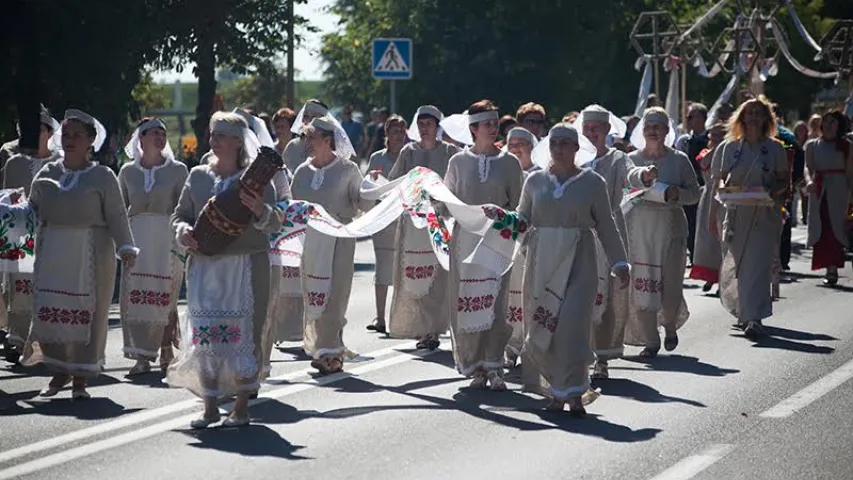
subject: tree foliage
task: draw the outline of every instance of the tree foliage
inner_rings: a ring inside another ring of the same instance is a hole
[[[140,112],[145,112],[151,110],[163,109],[167,108],[171,105],[171,101],[167,87],[162,84],[155,83],[150,74],[146,72],[138,83],[134,88],[131,93],[132,98],[138,107]]]
[[[567,111],[579,109],[592,102],[600,103],[617,112],[632,112],[641,74],[632,68],[638,55],[629,45],[629,34],[641,11],[668,10],[679,24],[694,21],[715,2],[710,0],[610,0],[606,2],[583,2],[563,0],[544,2],[492,1],[487,8],[479,2],[445,2],[437,0],[338,0],[331,9],[342,19],[340,30],[324,36],[322,54],[327,65],[324,93],[328,100],[355,104],[363,108],[388,102],[388,84],[371,78],[371,39],[382,37],[407,37],[413,40],[414,57],[413,80],[397,82],[398,110],[408,112],[423,103],[435,103],[449,113],[458,112],[482,97],[494,99],[504,111],[512,113],[519,104],[534,100],[548,107],[551,119],[558,119]],[[795,109],[809,104],[811,94],[828,83],[804,78],[780,58],[780,74],[767,82],[767,93]],[[713,103],[728,80],[723,74],[713,79],[700,78],[691,66],[688,76],[688,97]],[[794,0],[795,5],[808,30],[818,38],[829,27],[822,1]],[[827,69],[808,62],[814,55],[796,33],[785,11],[778,16],[788,32],[793,55],[814,69]],[[720,32],[734,22],[734,6],[730,7],[701,32],[709,49]],[[667,78],[661,68],[661,97],[666,94]],[[844,4],[844,0],[824,0],[828,3]]]
[[[194,72],[198,80],[198,100],[194,129],[199,140],[199,153],[207,151],[206,130],[213,107],[213,101],[216,90],[215,72],[217,67],[222,67],[236,73],[268,73],[273,71],[273,60],[286,51],[287,41],[286,34],[291,18],[288,11],[288,3],[305,3],[306,0],[164,0],[161,6],[169,12],[166,24],[167,34],[160,44],[160,54],[155,66],[166,69],[178,68],[189,62],[195,65]],[[295,15],[292,19],[296,25],[306,26],[306,19]]]

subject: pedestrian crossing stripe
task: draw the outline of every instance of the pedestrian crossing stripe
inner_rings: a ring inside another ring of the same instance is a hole
[[[378,64],[376,67],[375,72],[409,72],[409,68],[397,49],[395,42],[389,42],[387,47]]]

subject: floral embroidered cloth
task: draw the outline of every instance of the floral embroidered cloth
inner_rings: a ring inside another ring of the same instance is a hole
[[[34,269],[34,257],[36,221],[35,214],[24,197],[22,189],[6,189],[0,191],[0,272],[23,273],[32,273]],[[13,204],[12,199],[14,195],[20,195]]]
[[[448,271],[451,235],[454,223],[458,222],[463,230],[481,237],[480,244],[475,251],[482,253],[463,259],[465,263],[477,264],[502,276],[510,267],[517,248],[527,230],[527,223],[515,214],[493,206],[473,206],[463,203],[450,192],[436,173],[426,168],[418,167],[399,179],[379,185],[365,178],[361,191],[361,200],[380,200],[379,204],[351,223],[344,225],[337,221],[320,206],[302,201],[283,201],[276,204],[283,221],[283,228],[270,238],[270,254],[273,265],[299,266],[308,227],[330,237],[345,238],[360,238],[370,236],[382,230],[406,213],[416,228],[425,229],[429,235],[430,247],[442,268]],[[426,273],[429,261],[421,265],[412,265],[414,280],[418,280],[418,266],[423,277]],[[440,203],[446,207],[452,218],[445,218],[435,207]]]

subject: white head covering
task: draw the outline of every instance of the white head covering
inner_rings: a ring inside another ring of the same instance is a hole
[[[141,163],[141,159],[143,154],[142,150],[140,137],[146,132],[154,128],[161,128],[167,130],[165,123],[158,119],[152,119],[138,126],[135,130],[130,140],[126,145],[124,149],[126,155],[133,160],[136,167],[144,173],[144,190],[147,194],[153,189],[156,180],[155,171],[174,161],[174,153],[167,138],[165,146],[161,151],[161,155],[165,161],[161,164],[148,169],[143,167]]]
[[[598,104],[593,104],[588,106],[581,112],[573,123],[573,125],[578,131],[582,132],[583,123],[585,118],[589,121],[609,123],[611,128],[609,134],[618,137],[625,137],[627,130],[627,126],[625,122],[608,110]]]
[[[467,113],[467,111],[460,114],[454,114],[447,117],[440,121],[439,124],[442,130],[450,137],[454,140],[464,145],[473,145],[474,141],[469,129],[469,123]]]
[[[518,138],[527,141],[534,149],[538,144],[539,142],[534,134],[528,130],[522,127],[513,127],[507,134],[506,140],[508,145],[510,139],[514,138]]]
[[[65,113],[64,120],[76,120],[86,124],[91,125],[95,128],[96,135],[92,145],[95,153],[102,147],[107,135],[106,129],[97,119],[86,113],[77,109],[68,109]],[[53,144],[52,150],[61,151],[62,124],[59,128],[55,129],[53,137],[51,141]]]
[[[430,105],[423,105],[417,109],[408,128],[407,135],[412,141],[419,142],[422,140],[417,125],[417,119],[422,115],[428,115],[436,119],[437,125],[437,139],[442,140],[442,129],[440,126],[440,122],[445,118],[442,112],[437,107]]]
[[[645,148],[646,142],[643,134],[644,126],[647,120],[651,123],[665,124],[669,126],[669,130],[664,141],[664,146],[672,147],[676,140],[676,125],[666,114],[656,110],[646,110],[643,116],[634,129],[630,138],[630,143],[638,150]]]
[[[260,118],[251,114],[242,108],[235,108],[233,112],[243,117],[246,121],[250,129],[255,133],[258,138],[260,145],[274,148],[275,144],[265,122]]]
[[[215,133],[219,133],[243,139],[243,148],[247,157],[248,163],[250,163],[257,157],[260,145],[258,138],[245,122],[244,118],[234,113],[218,112],[212,116],[209,128],[211,134]],[[229,117],[233,119],[235,117],[244,121],[239,123],[228,121]]]
[[[322,117],[314,118],[310,125],[316,129],[329,133],[334,133],[335,145],[335,155],[346,160],[354,157],[356,153],[348,136],[336,118],[328,115]]]
[[[549,135],[542,139],[534,149],[532,155],[532,161],[542,169],[547,169],[551,161],[550,146],[550,142],[551,138],[559,139],[562,138],[568,138],[574,141],[579,145],[579,149],[575,157],[575,164],[579,166],[584,165],[595,158],[596,154],[596,147],[584,136],[579,134],[577,130],[572,124],[562,123],[553,126],[549,132]]]
[[[291,132],[297,135],[301,133],[303,126],[303,119],[306,112],[310,113],[315,117],[320,117],[328,115],[328,109],[319,104],[317,100],[310,100],[305,103],[298,113],[291,127]]]

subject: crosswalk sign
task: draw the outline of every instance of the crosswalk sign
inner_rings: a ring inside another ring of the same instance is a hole
[[[373,77],[377,79],[388,80],[407,80],[412,78],[412,43],[411,39],[398,38],[392,39],[374,39],[372,43],[372,65]]]

